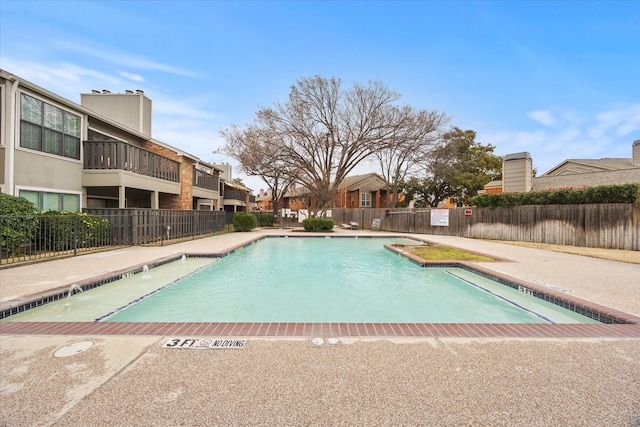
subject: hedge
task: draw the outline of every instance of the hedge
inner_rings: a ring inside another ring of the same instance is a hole
[[[599,186],[577,189],[562,189],[546,191],[535,191],[519,193],[481,194],[470,198],[469,202],[470,206],[495,208],[496,207],[510,207],[524,205],[578,204],[621,203],[639,203],[640,184],[624,184],[622,185],[613,185]]]
[[[274,214],[272,213],[261,213],[260,216],[260,225],[263,227],[269,227],[273,226],[274,222]]]
[[[85,248],[101,246],[110,244],[110,236],[111,230],[109,221],[107,219],[97,216],[79,212],[57,211],[47,211],[42,213],[40,220],[40,227],[39,234],[43,248],[56,251],[69,250],[75,248]]]
[[[317,218],[307,218],[302,221],[302,224],[305,230],[310,231],[325,231],[332,230],[334,226],[334,222],[332,219],[319,217]]]
[[[3,254],[21,254],[26,247],[30,245],[38,228],[38,214],[36,206],[24,198],[0,193],[0,249]]]

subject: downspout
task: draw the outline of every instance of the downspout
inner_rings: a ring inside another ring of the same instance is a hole
[[[6,149],[7,159],[6,164],[8,165],[5,174],[5,182],[7,183],[8,195],[16,196],[14,187],[15,177],[15,166],[14,162],[15,154],[15,146],[17,111],[18,109],[15,100],[19,84],[19,80],[13,80],[9,97],[7,101],[9,104],[6,110],[10,112],[10,117],[7,121],[8,131],[7,129],[8,141],[5,145]]]

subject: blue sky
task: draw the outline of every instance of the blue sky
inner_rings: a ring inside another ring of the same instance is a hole
[[[382,81],[402,95],[400,102],[422,109],[444,111],[452,117],[452,126],[476,131],[479,143],[496,145],[495,155],[529,151],[540,174],[568,158],[631,157],[631,145],[640,135],[640,2],[636,1],[511,1],[338,2],[286,1],[233,2],[215,1],[113,1],[109,2],[0,0],[0,67],[77,103],[82,93],[109,88],[113,92],[142,89],[153,102],[153,137],[213,163],[235,161],[213,152],[223,144],[219,130],[232,124],[242,125],[252,120],[260,107],[286,100],[291,85],[299,78],[317,75],[340,78],[347,87],[353,82]],[[258,178],[245,177],[235,168],[233,173],[256,191],[266,187]],[[358,172],[367,172],[375,166],[365,165]]]

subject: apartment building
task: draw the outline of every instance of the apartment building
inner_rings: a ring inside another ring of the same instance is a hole
[[[258,194],[256,197],[256,210],[267,212],[273,212],[273,195],[271,189],[263,190],[265,189],[260,189]]]
[[[345,178],[338,188],[338,193],[335,200],[335,206],[345,208],[389,208],[390,197],[387,193],[387,186],[384,180],[377,173],[367,173],[369,174],[350,176]]]
[[[190,210],[195,209],[218,210],[220,203],[220,169],[189,153],[152,138],[152,102],[141,90],[112,93],[108,90],[97,90],[81,95],[81,104],[75,103],[4,70],[0,71],[0,192],[25,198],[31,201],[41,210],[56,210],[79,211],[85,208],[145,208]]]
[[[251,190],[233,179],[232,174],[232,166],[229,164],[218,164],[214,166],[220,170],[219,176],[220,178],[220,185],[219,192],[220,196],[219,205],[221,211],[230,212],[249,212],[257,209],[256,197],[251,194]]]

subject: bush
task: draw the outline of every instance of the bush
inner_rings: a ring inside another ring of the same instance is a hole
[[[234,230],[241,232],[246,232],[250,231],[255,228],[257,224],[257,220],[255,215],[249,213],[241,212],[236,212],[233,217],[233,222]]]
[[[624,184],[622,185],[614,185],[600,186],[577,189],[560,189],[549,191],[534,191],[522,193],[482,194],[473,197],[468,201],[472,206],[496,208],[497,207],[507,207],[523,205],[575,204],[623,203],[639,203],[640,184]]]
[[[12,196],[0,192],[0,247],[2,254],[20,254],[25,247],[30,246],[38,228],[38,218],[37,209],[35,205],[24,198]]]
[[[307,218],[302,221],[302,224],[305,230],[310,231],[325,231],[332,230],[334,226],[334,220],[327,218]]]
[[[110,236],[111,230],[109,222],[107,219],[97,216],[79,212],[55,211],[47,211],[42,214],[40,218],[40,236],[42,247],[50,250],[57,251],[70,250],[74,248],[84,248],[102,246],[110,244]]]
[[[274,222],[274,214],[272,213],[261,213],[260,216],[260,225],[264,227],[268,227],[273,226]]]

